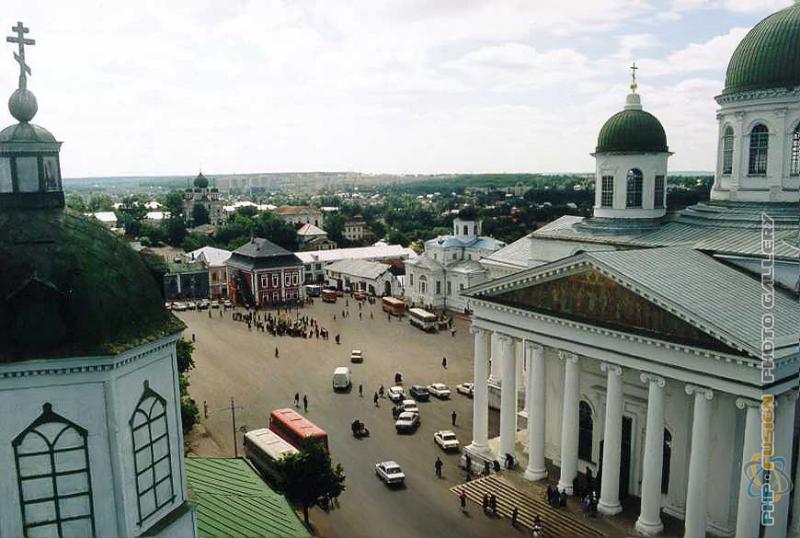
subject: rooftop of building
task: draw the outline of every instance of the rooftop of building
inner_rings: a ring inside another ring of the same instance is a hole
[[[305,264],[333,262],[338,260],[359,258],[363,259],[378,258],[403,258],[412,259],[418,256],[412,249],[397,244],[392,245],[386,245],[323,250],[301,252],[295,253]]]
[[[376,279],[390,271],[391,266],[380,262],[375,262],[362,259],[343,259],[332,263],[326,267],[326,271],[335,272],[350,275],[356,277],[370,279]]]

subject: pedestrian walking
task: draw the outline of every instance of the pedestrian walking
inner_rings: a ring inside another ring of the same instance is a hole
[[[359,320],[362,320],[362,313],[363,312],[359,311]]]
[[[362,397],[363,397],[363,388],[362,384],[359,384],[358,388],[359,396]]]
[[[497,498],[496,496],[493,492],[490,496],[490,502],[491,510],[494,516],[497,516]]]
[[[456,333],[456,329],[452,328],[454,329],[451,329],[451,336],[454,337],[455,337]]]
[[[373,320],[374,318],[373,312],[370,312],[370,319]]]
[[[455,411],[452,411],[451,416],[452,427],[456,425],[456,421],[457,415]]]
[[[435,471],[436,475],[438,478],[442,478],[442,471],[443,463],[439,457],[437,457],[435,464]]]
[[[484,493],[482,500],[482,508],[484,513],[488,512],[489,502],[489,497],[488,493]]]
[[[463,489],[461,490],[459,497],[460,501],[460,505],[462,512],[466,512],[466,495]]]
[[[299,401],[300,397],[298,392],[296,392],[294,396],[294,401],[296,409],[297,408],[299,407]]]
[[[379,404],[379,399],[377,391],[376,393],[375,391],[373,399],[375,407],[380,407]]]
[[[467,453],[465,456],[465,467],[467,472],[467,476],[471,476],[472,467],[472,463],[470,455]]]
[[[208,405],[206,400],[204,400],[203,403],[204,414],[204,418],[208,418]]]
[[[518,513],[518,507],[515,506],[512,512],[511,521],[512,526],[516,528],[517,527]]]
[[[303,403],[304,411],[307,412],[308,408],[308,402],[307,395],[304,394],[303,397]]]
[[[442,359],[442,363],[441,363],[443,368],[446,369],[447,367],[447,360],[445,355]]]
[[[196,337],[195,333],[192,333],[192,342],[195,342],[196,341]]]
[[[277,346],[276,345],[275,352],[275,358],[278,358],[279,356],[279,350]]]

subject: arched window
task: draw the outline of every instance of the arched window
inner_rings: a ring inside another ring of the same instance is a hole
[[[12,441],[16,465],[18,484],[23,520],[23,535],[28,536],[95,536],[95,527],[86,430],[52,411],[52,404],[44,403],[42,414]]]
[[[722,175],[728,175],[732,174],[733,166],[734,136],[734,130],[729,124],[724,130],[722,144]]]
[[[751,175],[765,175],[767,172],[767,166],[769,135],[767,127],[762,124],[758,124],[752,130],[750,136],[749,166],[748,173]]]
[[[791,151],[790,174],[794,176],[800,175],[800,124],[799,123],[792,133],[791,146]]]
[[[142,523],[162,507],[172,502],[175,497],[172,475],[170,442],[165,400],[149,387],[148,381],[144,381],[144,390],[130,420],[133,447],[134,465],[136,479],[137,503],[139,516],[138,525]]]
[[[578,456],[581,460],[588,461],[592,461],[593,427],[593,420],[591,406],[585,401],[579,401],[579,433]]]
[[[662,472],[661,489],[661,494],[667,494],[669,489],[670,467],[672,440],[672,434],[665,428],[664,432],[663,447]]]
[[[633,208],[642,208],[643,173],[638,169],[630,169],[627,174],[627,188],[626,207]]]

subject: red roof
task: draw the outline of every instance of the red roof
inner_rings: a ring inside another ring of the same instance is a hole
[[[296,433],[304,438],[327,436],[326,432],[301,415],[293,409],[289,408],[277,409],[272,411],[271,415],[285,424]]]

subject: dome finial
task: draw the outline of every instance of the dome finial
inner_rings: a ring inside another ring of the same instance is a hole
[[[19,121],[25,123],[29,122],[34,116],[39,108],[34,94],[27,89],[27,76],[31,74],[31,70],[25,60],[25,45],[35,45],[35,39],[25,38],[25,34],[29,32],[29,28],[25,27],[21,21],[11,28],[16,35],[7,37],[5,41],[18,44],[18,52],[14,52],[14,59],[19,64],[20,72],[18,89],[14,91],[9,100],[9,110],[12,116]]]
[[[636,65],[635,60],[630,68],[631,72],[632,78],[630,86],[632,93],[636,93],[638,86],[636,78],[636,72],[639,68]]]

